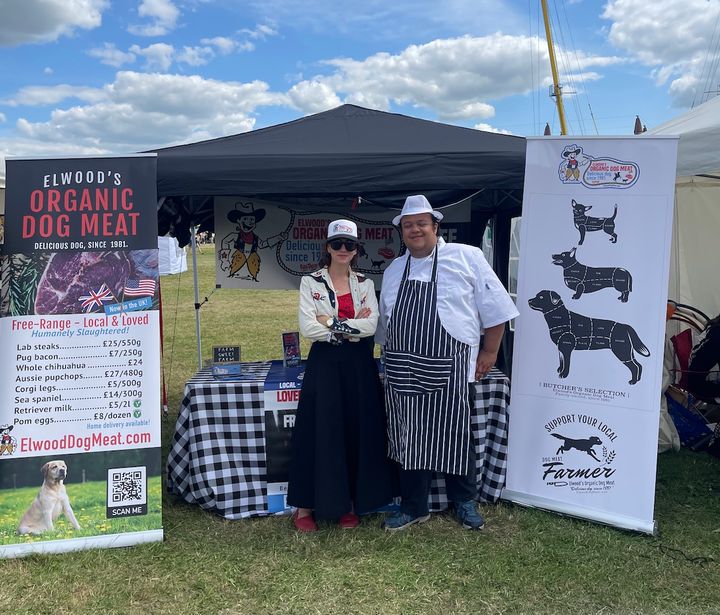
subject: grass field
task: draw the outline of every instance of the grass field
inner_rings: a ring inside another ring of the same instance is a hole
[[[504,504],[482,507],[488,523],[484,532],[463,532],[452,519],[442,515],[401,535],[387,535],[379,530],[380,517],[372,517],[351,533],[327,526],[315,535],[297,535],[286,518],[264,518],[231,522],[165,496],[163,507],[165,542],[129,548],[102,550],[0,561],[0,609],[14,613],[187,613],[258,614],[315,613],[320,614],[553,613],[720,613],[720,461],[702,453],[683,451],[659,456],[656,509],[660,535],[648,537],[538,511]],[[280,331],[296,328],[296,291],[214,291],[213,255],[206,251],[199,263],[202,309],[203,356],[210,357],[212,345],[241,343],[244,361],[280,357]],[[163,422],[163,455],[166,455],[185,380],[197,369],[191,272],[162,280],[165,336],[165,374],[168,384],[170,414]]]

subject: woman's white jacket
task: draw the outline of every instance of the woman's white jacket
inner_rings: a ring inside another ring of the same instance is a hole
[[[314,341],[330,341],[333,335],[327,326],[319,323],[315,317],[319,315],[338,316],[338,306],[337,297],[327,268],[323,268],[313,273],[302,277],[300,287],[299,310],[299,318],[300,332],[304,337]],[[361,337],[369,337],[375,333],[379,316],[374,284],[372,280],[350,270],[349,283],[355,314],[365,307],[370,308],[370,315],[366,318],[354,319],[348,319],[343,322],[360,332],[355,336],[345,336],[350,340],[356,340]]]

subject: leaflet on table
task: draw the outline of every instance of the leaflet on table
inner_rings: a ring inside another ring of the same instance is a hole
[[[290,459],[290,445],[305,367],[296,367],[284,368],[280,362],[273,362],[265,381],[264,390],[266,470],[267,478],[267,511],[273,513],[290,512],[286,500]]]
[[[40,456],[55,451],[69,452],[117,450],[160,446],[159,388],[154,386],[160,360],[158,343],[159,317],[157,311],[113,315],[18,316],[0,319],[0,332],[6,348],[5,365],[0,376],[0,398],[10,401],[0,408],[0,424],[6,426],[15,441],[13,457]]]

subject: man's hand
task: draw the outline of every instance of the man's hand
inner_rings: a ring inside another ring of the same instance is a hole
[[[479,380],[487,375],[490,370],[495,365],[502,338],[504,333],[505,325],[506,324],[502,323],[485,329],[483,338],[484,340],[483,347],[480,349],[476,363],[475,375],[475,379]]]
[[[497,352],[493,353],[482,348],[479,352],[476,363],[475,374],[475,380],[479,380],[485,377],[495,364],[497,360]]]

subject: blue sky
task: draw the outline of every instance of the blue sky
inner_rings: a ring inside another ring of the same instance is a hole
[[[4,174],[4,157],[124,153],[221,136],[288,121],[347,102],[475,128],[525,135],[541,135],[546,122],[559,134],[558,116],[548,90],[551,80],[539,0],[366,0],[362,3],[337,0],[112,0],[0,0],[0,179]],[[570,135],[630,135],[636,113],[649,129],[700,103],[720,88],[720,0],[549,0]]]

